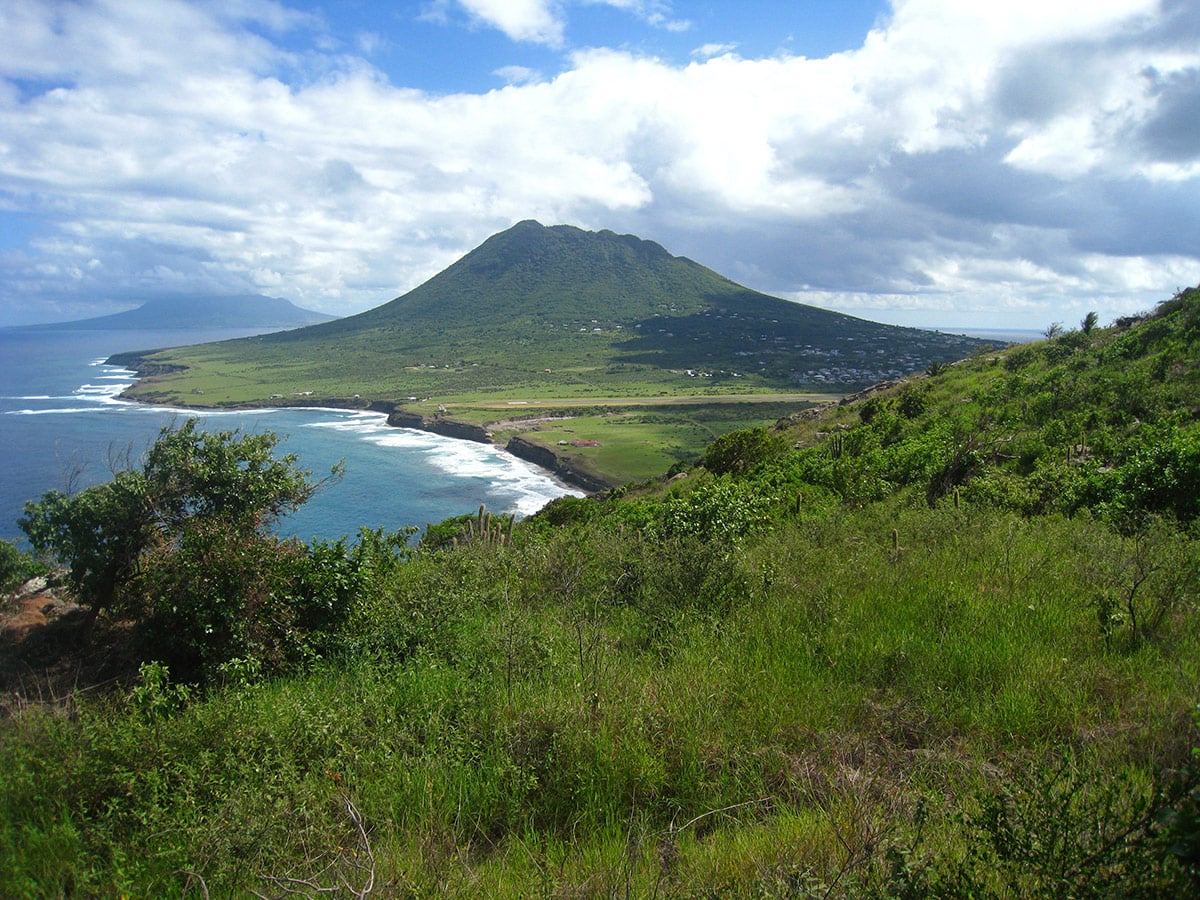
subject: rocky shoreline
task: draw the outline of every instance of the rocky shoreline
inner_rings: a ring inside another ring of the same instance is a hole
[[[546,447],[515,434],[504,446],[504,450],[516,457],[547,470],[563,481],[588,492],[596,492],[606,490],[614,486],[592,474],[581,470]],[[442,416],[431,417],[403,409],[394,409],[388,415],[388,424],[392,426],[417,429],[457,439],[489,444],[494,444],[494,435],[487,427],[459,421]]]
[[[402,408],[394,401],[366,401],[360,398],[327,398],[305,397],[274,400],[267,404],[240,408],[326,408],[369,411],[385,413],[388,426],[419,430],[455,439],[495,445],[494,434],[487,426],[464,422],[443,415],[429,416]],[[606,490],[616,486],[593,474],[582,470],[550,449],[517,435],[510,438],[502,449],[514,456],[540,467],[566,483],[590,493]],[[107,364],[125,367],[136,373],[139,379],[179,369],[147,361],[140,353],[114,354],[106,360]],[[122,399],[142,403],[142,398],[121,393]]]

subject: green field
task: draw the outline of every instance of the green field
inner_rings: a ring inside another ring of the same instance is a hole
[[[628,399],[604,398],[599,401],[504,402],[481,405],[467,402],[446,405],[446,414],[455,419],[489,427],[497,445],[502,446],[514,435],[547,448],[572,466],[613,485],[653,478],[681,463],[694,462],[717,435],[738,429],[767,426],[829,397],[821,395],[761,395],[757,397],[701,398],[675,398],[667,404],[655,398]],[[575,446],[572,442],[596,441],[599,446]],[[500,413],[507,413],[509,418],[497,419]]]

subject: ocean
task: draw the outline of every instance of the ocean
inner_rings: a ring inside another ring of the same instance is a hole
[[[436,523],[486,504],[493,513],[529,515],[557,496],[580,493],[547,473],[492,446],[387,426],[383,414],[321,409],[278,409],[202,413],[119,401],[117,395],[135,379],[131,371],[103,364],[112,353],[184,345],[247,335],[251,331],[82,331],[0,328],[0,538],[25,542],[17,523],[25,503],[51,489],[75,490],[110,479],[113,470],[136,463],[163,428],[195,416],[208,431],[274,432],[281,437],[276,453],[295,453],[300,467],[311,471],[313,481],[322,479],[341,461],[345,475],[323,486],[306,505],[280,522],[278,533],[303,539],[355,538],[360,527],[395,529]]]

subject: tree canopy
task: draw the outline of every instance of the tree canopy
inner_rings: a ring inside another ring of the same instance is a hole
[[[295,454],[275,455],[279,439],[274,433],[204,432],[193,418],[181,426],[164,428],[140,465],[115,472],[112,480],[70,495],[54,490],[27,504],[19,524],[37,553],[67,567],[67,579],[81,604],[91,607],[93,617],[106,609],[135,620],[156,645],[156,656],[171,656],[176,668],[195,674],[243,653],[280,666],[305,642],[304,632],[336,621],[352,589],[353,577],[331,577],[332,569],[352,567],[342,545],[305,547],[295,540],[282,540],[270,531],[281,516],[305,503],[320,485],[298,466]]]

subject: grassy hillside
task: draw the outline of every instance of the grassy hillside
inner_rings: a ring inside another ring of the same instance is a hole
[[[286,895],[290,892],[415,897],[1181,897],[1200,891],[1200,610],[1199,481],[1200,290],[1188,290],[1143,318],[973,359],[864,399],[714,440],[698,467],[590,499],[565,498],[516,526],[481,515],[428,529],[420,549],[320,550],[352,591],[336,627],[298,637],[308,653],[285,663],[250,654],[215,660],[202,686],[173,683],[154,667],[110,690],[53,690],[29,668],[5,682],[0,730],[0,881],[12,895]],[[139,644],[140,625],[101,618],[92,640],[112,657],[168,659],[169,636]],[[53,645],[42,644],[12,652],[43,664]]]
[[[149,354],[142,364],[163,373],[142,381],[130,394],[140,399],[202,406],[275,402],[299,398],[365,402],[429,398],[435,402],[498,397],[533,398],[645,397],[813,390],[845,390],[968,355],[984,343],[961,337],[882,325],[770,297],[749,290],[688,259],[673,256],[657,244],[631,236],[559,226],[547,228],[529,220],[495,236],[437,276],[407,294],[360,315],[288,333]]]

